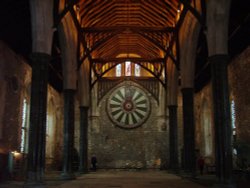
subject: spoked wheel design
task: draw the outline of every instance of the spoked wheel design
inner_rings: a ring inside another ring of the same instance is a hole
[[[150,103],[148,98],[145,92],[139,88],[134,86],[122,86],[114,91],[109,98],[107,105],[108,114],[111,120],[117,125],[123,128],[134,128],[139,126],[148,118],[150,110]]]

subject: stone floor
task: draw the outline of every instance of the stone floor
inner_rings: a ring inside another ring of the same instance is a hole
[[[195,179],[182,178],[182,177],[167,173],[166,171],[158,171],[154,170],[140,171],[126,170],[128,171],[114,170],[99,170],[96,172],[91,172],[87,174],[77,176],[76,180],[68,181],[64,181],[60,180],[60,174],[56,173],[51,173],[46,175],[46,187],[51,188],[193,188],[214,187],[215,181],[215,175],[209,175],[199,176]],[[23,181],[12,181],[0,184],[0,188],[19,188],[23,187]],[[236,186],[242,188],[246,187],[250,187],[250,186],[246,185]]]

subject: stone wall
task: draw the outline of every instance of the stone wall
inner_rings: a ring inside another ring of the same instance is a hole
[[[0,40],[0,180],[8,176],[8,157],[12,154],[10,152],[19,151],[20,147],[21,136],[22,110],[22,106],[25,84],[28,73],[26,66],[24,66],[24,61],[21,57],[17,55],[4,44]]]
[[[236,136],[234,136],[237,145],[239,145],[238,156],[243,153],[244,157],[247,158],[249,164],[250,158],[250,145],[249,147],[250,139],[250,115],[250,100],[249,96],[250,92],[250,88],[248,87],[248,83],[250,83],[250,48],[245,49],[239,56],[233,59],[230,63],[228,67],[228,76],[229,86],[230,104],[234,99],[235,105],[235,112]],[[195,135],[196,147],[202,155],[206,157],[208,163],[214,163],[215,157],[214,127],[213,118],[213,107],[212,86],[210,81],[200,92],[195,94],[195,127],[196,125]]]
[[[199,92],[195,94],[194,106],[195,116],[195,141],[196,147],[198,154],[204,156],[206,164],[211,165],[213,165],[215,162],[214,132],[213,113],[213,104],[212,91],[212,87],[211,83],[209,83]]]
[[[30,98],[31,76],[32,72],[31,68],[23,58],[7,47],[4,43],[0,42],[0,179],[6,179],[10,172],[11,168],[18,168],[14,165],[18,165],[19,172],[15,172],[23,176],[22,171],[25,167],[25,158],[27,151],[29,121]],[[63,136],[62,137],[63,123],[63,107],[61,94],[54,90],[52,87],[48,86],[48,120],[46,156],[46,162],[50,168],[52,164],[56,164],[55,168],[59,165],[61,165],[62,142]],[[10,152],[21,152],[21,144],[22,126],[26,126],[23,146],[24,148],[23,155],[16,153],[15,156]],[[8,159],[11,155],[14,160],[12,166],[8,166]],[[25,113],[25,117],[23,114],[24,108],[24,102],[26,104]]]
[[[184,165],[182,164],[183,144],[183,109],[182,98],[182,94],[180,90],[178,91],[178,95],[177,102],[178,100],[177,115],[177,119],[178,131],[177,135],[178,139],[178,148],[179,162],[180,166]]]
[[[27,75],[27,69],[24,65],[24,60],[13,52],[6,46],[2,43],[0,43],[0,89],[1,93],[0,100],[0,140],[1,138],[0,147],[0,153],[6,153],[12,151],[19,150],[20,136],[20,130],[21,132],[20,126],[21,122],[22,90],[24,85],[25,79],[25,75]]]
[[[47,169],[58,170],[62,169],[61,168],[62,163],[63,143],[63,101],[62,94],[59,93],[50,86],[48,88],[47,109],[47,124],[46,145],[46,161]]]
[[[250,100],[250,89],[249,85],[250,81],[250,47],[246,48],[238,57],[234,58],[229,66],[229,83],[231,94],[231,101],[234,100],[235,106],[235,118],[236,134],[234,137],[234,146],[237,151],[237,156],[235,164],[235,168],[246,168],[247,165],[250,165],[250,144],[249,146],[250,140]],[[234,152],[234,157],[236,157]]]
[[[137,128],[133,129],[123,129],[118,127],[111,122],[106,111],[106,102],[112,91],[109,92],[101,101],[98,108],[95,107],[96,103],[92,103],[92,107],[95,111],[91,113],[89,132],[89,155],[96,155],[98,160],[98,168],[135,168],[139,169],[144,168],[158,168],[165,167],[168,156],[168,127],[166,126],[165,115],[165,107],[164,93],[161,89],[160,100],[159,105],[154,98],[150,95],[151,109],[151,113],[147,121]]]

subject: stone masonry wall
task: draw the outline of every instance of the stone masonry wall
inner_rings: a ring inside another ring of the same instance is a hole
[[[237,168],[247,168],[250,164],[250,144],[249,146],[250,140],[250,115],[249,117],[250,111],[250,89],[249,85],[250,81],[250,47],[246,48],[238,57],[234,58],[229,67],[229,83],[231,94],[231,101],[234,100],[235,106],[235,118],[236,134],[237,135],[233,136],[234,140],[234,147],[237,152],[237,158],[234,152],[234,158],[236,159],[234,165]]]
[[[195,147],[199,153],[196,154],[204,156],[206,164],[211,165],[213,165],[215,162],[214,133],[213,112],[213,105],[212,90],[212,86],[210,82],[209,84],[204,87],[201,91],[195,94],[194,106],[195,116]]]
[[[250,87],[248,87],[248,83],[250,83],[250,47],[246,48],[239,56],[233,59],[230,63],[228,67],[228,74],[230,102],[231,103],[233,99],[235,103],[235,108],[236,140],[237,143],[240,143],[240,147],[243,149],[242,151],[238,150],[238,156],[243,152],[244,157],[246,157],[249,164],[250,158],[250,148],[249,144],[250,140],[249,134],[250,136],[250,100],[249,96],[250,92]],[[196,128],[195,133],[196,147],[203,156],[207,157],[208,163],[214,163],[215,157],[215,151],[214,134],[213,111],[213,106],[212,87],[211,82],[204,87],[201,91],[195,94],[195,124]],[[209,149],[205,147],[210,147],[212,151],[209,156],[205,154]],[[210,131],[208,127],[209,126],[205,127],[206,124],[211,124],[211,128]],[[209,138],[210,133],[211,137]]]
[[[158,168],[165,167],[168,156],[167,154],[168,150],[168,132],[165,120],[165,112],[161,106],[165,104],[163,95],[160,96],[160,104],[158,104],[153,97],[149,97],[151,104],[151,114],[145,123],[140,127],[133,129],[121,129],[113,124],[108,117],[106,110],[106,101],[111,92],[110,91],[99,104],[99,108],[100,112],[92,112],[96,115],[90,117],[89,138],[89,156],[96,154],[99,168],[134,168],[138,169],[145,168]],[[94,107],[93,109],[98,109]]]
[[[30,96],[31,76],[32,72],[31,68],[22,57],[18,55],[10,49],[5,44],[0,41],[0,180],[5,179],[9,174],[10,166],[8,166],[8,158],[12,151],[20,152],[21,146],[21,139],[23,120],[23,109],[24,101],[26,101],[27,107],[26,106],[25,124],[27,128],[24,145],[24,153],[27,153],[28,134],[29,122]],[[53,164],[61,165],[62,160],[61,159],[63,120],[63,107],[61,95],[51,87],[48,85],[48,117],[50,117],[47,133],[46,164]],[[21,155],[19,154],[13,163],[15,165],[16,161],[20,161],[18,163],[20,167],[19,175],[23,176],[22,171],[24,172],[25,164],[25,154]]]

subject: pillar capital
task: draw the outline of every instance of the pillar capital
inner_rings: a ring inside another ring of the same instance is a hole
[[[32,61],[39,62],[46,62],[51,61],[52,58],[50,54],[39,52],[33,52],[30,54],[30,58]]]
[[[179,106],[177,105],[167,105],[167,107],[172,109],[173,108],[177,108]]]
[[[216,54],[208,57],[208,61],[211,63],[218,63],[225,62],[229,62],[230,58],[228,54]]]
[[[182,94],[183,93],[188,92],[193,92],[194,90],[194,88],[192,87],[184,87],[182,88],[181,89]]]
[[[63,89],[63,93],[65,94],[66,93],[75,93],[76,91],[76,89]]]
[[[82,110],[88,110],[89,108],[89,106],[79,106],[79,109]]]

